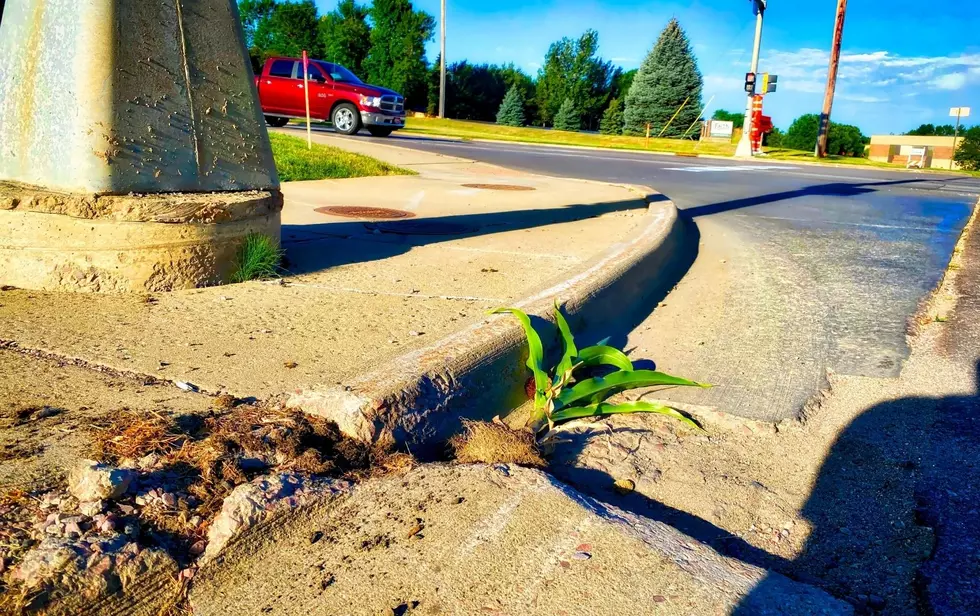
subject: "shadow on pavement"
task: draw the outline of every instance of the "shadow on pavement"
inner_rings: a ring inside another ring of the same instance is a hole
[[[909,179],[861,183],[849,183],[843,182],[823,184],[792,190],[765,194],[712,204],[691,207],[682,210],[682,215],[693,218],[710,215],[763,204],[809,196],[825,196],[848,197],[875,192],[879,187],[929,182],[934,180],[920,179]]]
[[[305,274],[343,265],[379,260],[403,254],[413,247],[422,246],[459,239],[583,220],[638,207],[638,201],[621,201],[608,203],[572,205],[567,207],[455,215],[370,222],[365,221],[333,222],[298,225],[285,223],[282,227],[282,242],[287,254],[291,274]],[[650,202],[665,200],[663,195],[652,195]]]
[[[980,614],[980,438],[980,399],[976,396],[938,398],[901,398],[871,407],[851,423],[833,445],[802,513],[814,527],[801,556],[788,567],[788,575],[816,584],[855,605],[859,613],[915,614],[917,603],[923,613],[939,615]],[[753,612],[741,608],[734,613],[747,616]]]
[[[701,517],[665,505],[635,491],[626,495],[614,491],[614,476],[601,470],[571,466],[591,438],[609,435],[609,431],[586,431],[563,435],[561,459],[569,461],[556,468],[561,478],[589,494],[624,509],[667,524],[733,558],[821,588],[855,606],[856,614],[951,615],[980,614],[980,396],[968,396],[899,398],[870,407],[844,428],[828,452],[801,514],[813,527],[798,559],[788,560],[756,547]],[[764,579],[733,613],[743,616],[756,616],[761,597],[770,597],[785,584],[779,577]],[[611,433],[646,432],[628,428],[612,428]]]

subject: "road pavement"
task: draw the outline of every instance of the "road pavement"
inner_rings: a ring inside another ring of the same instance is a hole
[[[625,322],[617,338],[635,358],[649,360],[664,369],[719,385],[711,391],[676,391],[665,396],[693,404],[717,407],[746,417],[778,420],[797,416],[827,383],[827,372],[874,377],[897,376],[908,353],[907,329],[921,302],[940,281],[958,237],[980,194],[980,178],[859,168],[667,156],[633,152],[535,146],[507,143],[471,142],[396,134],[384,143],[482,161],[540,174],[649,185],[671,198],[691,221],[691,232],[700,236],[698,257],[673,292],[640,324]]]

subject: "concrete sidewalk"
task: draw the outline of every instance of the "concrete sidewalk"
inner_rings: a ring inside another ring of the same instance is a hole
[[[646,196],[627,187],[530,175],[470,161],[318,134],[315,139],[415,169],[419,175],[284,184],[283,241],[290,273],[280,281],[258,282],[145,296],[128,294],[82,295],[16,290],[0,292],[0,341],[97,365],[172,381],[186,381],[208,392],[222,391],[261,398],[308,387],[334,385],[481,319],[487,309],[522,298],[528,291],[568,273],[625,236],[645,214]],[[315,211],[324,206],[382,207],[402,210],[414,217],[383,221],[335,216]],[[517,186],[520,190],[473,188],[466,184]]]

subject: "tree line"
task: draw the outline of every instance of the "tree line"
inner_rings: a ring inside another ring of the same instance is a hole
[[[577,38],[566,37],[552,43],[537,74],[532,76],[514,65],[474,64],[464,60],[447,65],[446,116],[457,119],[493,121],[499,118],[517,125],[553,126],[570,130],[600,130],[605,133],[645,134],[648,123],[653,133],[680,137],[701,112],[702,77],[688,39],[676,20],[671,20],[639,69],[627,71],[598,56],[599,34],[591,28]],[[314,57],[342,64],[366,81],[402,92],[410,109],[437,113],[439,94],[439,59],[429,64],[424,45],[433,38],[436,23],[431,15],[415,8],[410,0],[371,0],[370,4],[359,4],[354,0],[342,0],[333,11],[321,16],[312,0],[239,0],[239,8],[253,69],[258,71],[269,56],[297,56],[305,49]],[[503,100],[510,102],[507,112],[500,116]]]
[[[424,106],[427,96],[427,63],[424,45],[434,36],[435,19],[426,12],[415,9],[410,0],[373,0],[370,5],[359,5],[353,0],[341,0],[337,7],[326,15],[320,16],[313,0],[284,1],[280,0],[239,0],[238,5],[253,70],[258,72],[267,58],[274,56],[298,57],[305,49],[312,57],[342,64],[368,82],[403,93],[409,106]]]

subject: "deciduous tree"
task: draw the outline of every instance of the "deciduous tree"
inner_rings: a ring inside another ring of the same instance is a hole
[[[577,40],[564,38],[552,44],[548,51],[536,85],[536,98],[539,119],[545,124],[552,123],[565,100],[570,99],[575,107],[590,126],[595,126],[608,103],[613,72],[612,64],[598,57],[598,33],[589,29]]]
[[[962,169],[976,171],[980,171],[980,124],[969,129],[964,132],[962,141],[960,142],[954,155],[954,160]]]
[[[341,0],[334,10],[321,18],[319,24],[319,38],[323,55],[323,59],[343,65],[361,77],[366,77],[363,67],[363,63],[368,54],[370,46],[370,28],[366,20],[368,13],[367,7],[356,4],[355,0]]]
[[[415,9],[409,0],[375,0],[368,12],[372,23],[369,52],[363,64],[368,80],[372,83],[398,91],[406,97],[406,104],[413,108],[424,108],[427,100],[427,73],[428,65],[425,55],[425,43],[433,38],[435,20],[428,13]]]
[[[629,134],[644,134],[648,123],[658,133],[665,128],[676,112],[676,116],[665,133],[666,136],[680,136],[696,120],[701,109],[702,78],[688,38],[676,19],[671,19],[651,51],[641,65],[632,83],[626,99],[625,118],[625,132]]]
[[[729,121],[733,122],[734,128],[742,128],[744,124],[744,112],[741,113],[737,112],[732,112],[722,109],[717,109],[712,116],[712,120]]]

